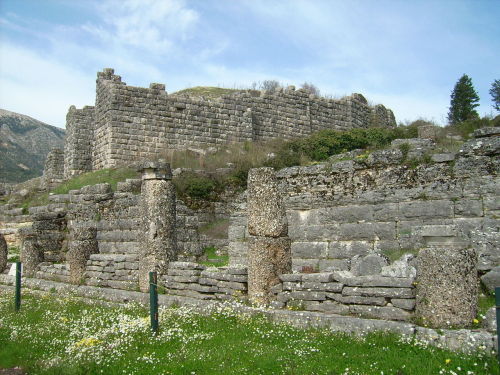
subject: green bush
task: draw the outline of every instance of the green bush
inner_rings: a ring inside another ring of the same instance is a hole
[[[500,122],[495,119],[493,120],[487,117],[482,117],[484,118],[472,119],[468,120],[445,127],[449,132],[454,133],[460,135],[463,139],[468,139],[471,133],[476,130],[483,127],[494,126],[495,122]]]
[[[174,179],[174,183],[176,187],[178,194],[182,197],[187,196],[191,198],[198,199],[202,199],[206,200],[210,198],[212,194],[215,190],[217,186],[217,182],[205,176],[201,176],[194,174],[185,174],[187,175],[182,175]]]
[[[342,153],[357,149],[361,149],[370,148],[375,149],[387,146],[393,140],[399,138],[411,138],[416,136],[416,126],[410,127],[382,128],[355,129],[343,132],[332,130],[323,130],[302,139],[298,139],[285,144],[282,147],[278,152],[276,158],[268,163],[272,167],[285,167],[293,165],[299,165],[301,160],[305,157],[312,161],[322,161],[333,155]]]

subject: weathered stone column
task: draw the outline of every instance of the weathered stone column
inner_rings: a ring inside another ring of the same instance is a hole
[[[85,269],[87,261],[91,254],[98,253],[98,243],[96,238],[97,234],[97,222],[92,221],[79,222],[74,222],[70,229],[70,235],[69,248],[66,257],[67,262],[69,266],[69,281],[74,284],[79,284],[83,283]]]
[[[288,236],[288,223],[275,172],[272,168],[259,168],[250,170],[248,177],[247,205],[248,213],[248,231],[252,237],[249,242],[248,259],[248,292],[250,300],[255,303],[266,304],[270,302],[271,294],[270,288],[279,283],[279,274],[291,273],[291,242]]]
[[[29,277],[34,277],[38,264],[44,261],[43,252],[39,245],[37,238],[38,234],[30,228],[23,228],[19,233],[22,241],[20,258],[23,265],[23,275]]]
[[[467,243],[462,242],[447,233],[439,236],[440,232],[449,232],[453,230],[444,226],[434,226],[425,230],[431,235],[424,238],[428,245],[418,253],[417,262],[416,317],[421,319],[422,323],[436,328],[461,327],[470,325],[476,316],[477,310],[478,289],[479,283],[477,268],[478,257],[476,252],[473,248],[469,248]]]
[[[3,272],[6,267],[7,263],[8,249],[7,244],[5,240],[4,235],[0,233],[0,273]]]
[[[177,259],[176,223],[176,195],[169,163],[161,162],[144,162],[140,168],[142,172],[141,203],[142,229],[139,262],[139,288],[144,292],[149,289],[149,272],[156,271],[160,274],[166,274],[168,263]]]

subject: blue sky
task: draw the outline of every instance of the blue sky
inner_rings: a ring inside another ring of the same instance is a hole
[[[0,108],[22,113],[63,128],[69,105],[92,105],[95,99],[95,79],[97,71],[110,66],[130,85],[148,86],[150,82],[165,83],[169,92],[200,85],[231,87],[248,87],[254,82],[271,79],[298,86],[305,81],[315,84],[323,94],[339,97],[359,91],[373,104],[381,103],[394,110],[397,120],[402,122],[425,118],[445,125],[451,90],[464,72],[470,76],[481,99],[480,114],[495,114],[488,91],[492,82],[500,76],[500,0],[446,1],[367,0],[361,1],[303,0],[0,0]]]

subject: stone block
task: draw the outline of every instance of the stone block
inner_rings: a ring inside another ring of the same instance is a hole
[[[364,257],[356,256],[351,259],[351,272],[356,276],[376,275],[380,273],[383,267],[388,265],[388,259],[384,256],[376,254],[369,254]]]
[[[336,292],[341,292],[343,287],[343,284],[332,282],[303,282],[301,286],[303,290],[319,291]]]
[[[456,154],[454,153],[442,153],[438,154],[432,154],[431,156],[431,160],[435,163],[439,163],[450,162],[455,160]]]
[[[500,287],[500,266],[497,266],[487,273],[481,277],[481,281],[486,287],[490,292],[494,293],[496,287]]]
[[[302,274],[295,273],[293,274],[283,274],[279,275],[279,279],[283,282],[298,282],[302,281]]]
[[[394,222],[372,222],[368,223],[347,223],[339,225],[339,239],[346,241],[373,240],[377,239],[382,240],[392,240],[396,238],[396,228]],[[331,255],[330,255],[330,257],[336,257]]]
[[[333,273],[329,272],[325,273],[315,273],[303,274],[302,277],[302,281],[305,282],[312,282],[327,283],[333,281]]]
[[[429,247],[421,250],[418,257],[417,276],[416,315],[427,322],[431,326],[441,328],[449,326],[468,326],[476,316],[478,292],[477,255],[475,249],[445,248]]]
[[[412,318],[412,314],[405,310],[394,307],[382,306],[351,305],[350,304],[349,309],[350,313],[366,317],[389,320],[393,320],[406,321]]]
[[[421,200],[423,201],[401,202],[400,205],[400,214],[403,218],[408,219],[418,218],[425,219],[452,218],[454,213],[453,202],[449,200]]]
[[[392,297],[391,302],[394,307],[401,308],[407,310],[414,310],[415,306],[415,300],[413,299],[401,299],[393,298]]]
[[[292,299],[298,300],[317,301],[322,301],[326,299],[326,297],[325,292],[318,292],[298,291],[294,291],[290,294]]]
[[[355,296],[374,297],[397,298],[415,298],[415,290],[411,288],[395,288],[373,287],[351,287],[347,286],[343,288],[342,293],[345,296]]]
[[[357,277],[353,275],[348,271],[337,271],[333,273],[334,275],[334,280],[338,281],[348,286],[380,287],[403,288],[409,288],[413,287],[415,279],[411,278],[389,277],[376,275],[362,276]]]
[[[348,270],[349,268],[349,261],[345,259],[320,259],[319,262],[319,271],[322,272],[331,272],[335,271]]]
[[[327,299],[330,299],[346,305],[357,304],[369,305],[378,306],[385,306],[387,303],[386,298],[382,297],[374,297],[352,296],[345,296],[340,293],[326,293]]]
[[[328,243],[326,242],[293,242],[291,246],[292,256],[294,258],[318,258],[323,257],[326,255]]]
[[[350,259],[357,255],[366,255],[373,250],[373,242],[369,241],[333,241],[329,244],[328,251],[328,258],[343,259]]]

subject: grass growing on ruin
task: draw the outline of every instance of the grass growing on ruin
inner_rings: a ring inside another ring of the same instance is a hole
[[[357,337],[333,333],[326,330],[299,330],[286,325],[269,323],[263,316],[250,317],[237,312],[229,305],[214,308],[208,315],[201,315],[187,308],[160,309],[160,333],[157,337],[150,335],[148,312],[140,307],[113,308],[86,304],[76,299],[52,295],[39,296],[25,295],[21,312],[15,313],[11,302],[12,294],[1,291],[0,298],[0,368],[20,367],[31,374],[272,374],[500,374],[495,356],[485,354],[457,354],[393,335],[373,334]]]
[[[200,264],[207,266],[216,267],[223,267],[228,265],[229,261],[229,257],[227,254],[223,255],[218,255],[217,251],[219,250],[213,246],[209,246],[211,247],[206,247],[204,250],[204,254],[203,254],[206,259],[206,261],[200,261]]]
[[[224,95],[228,95],[243,91],[247,91],[245,90],[234,89],[217,87],[205,86],[197,86],[178,91],[171,94],[172,95],[185,95],[198,97],[202,96],[208,99],[215,99],[220,97]]]
[[[71,190],[76,190],[88,185],[93,185],[101,183],[110,183],[112,190],[116,190],[117,183],[125,180],[129,178],[139,178],[138,172],[130,168],[118,168],[116,169],[104,169],[82,174],[64,182],[50,192],[54,194],[66,194]]]

